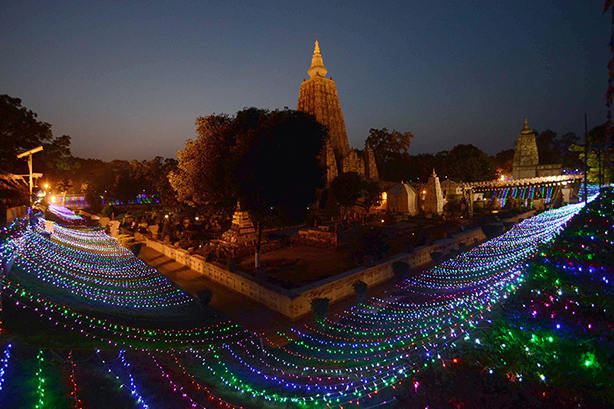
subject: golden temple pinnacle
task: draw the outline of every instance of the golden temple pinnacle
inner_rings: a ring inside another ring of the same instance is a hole
[[[314,78],[316,76],[325,77],[327,70],[324,66],[322,58],[320,53],[319,44],[316,39],[315,45],[314,52],[310,69],[308,71],[310,78]]]

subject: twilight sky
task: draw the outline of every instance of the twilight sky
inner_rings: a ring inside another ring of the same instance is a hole
[[[414,132],[410,154],[432,153],[470,142],[491,154],[513,147],[526,117],[532,129],[583,133],[585,111],[591,127],[606,121],[605,98],[611,15],[602,15],[604,0],[434,1],[171,1],[3,1],[0,5],[0,93],[23,99],[22,105],[38,113],[41,120],[52,123],[54,135],[70,134],[73,152],[76,156],[104,159],[149,159],[155,156],[175,157],[187,138],[195,138],[195,118],[213,113],[235,113],[244,107],[296,108],[300,85],[310,65],[315,39],[319,40],[324,63],[337,86],[351,146],[362,149],[370,128],[386,128]]]

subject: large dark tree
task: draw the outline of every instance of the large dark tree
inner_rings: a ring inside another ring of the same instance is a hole
[[[428,180],[428,176],[432,173],[433,168],[439,168],[436,163],[434,155],[430,154],[421,154],[417,155],[412,155],[410,160],[411,164],[410,170],[406,179],[401,180],[412,182],[425,182]]]
[[[494,164],[499,175],[505,175],[509,176],[512,174],[513,166],[513,161],[515,150],[513,149],[507,149],[509,150],[504,150],[496,154],[493,160]]]
[[[378,167],[380,178],[384,180],[395,181],[407,180],[407,176],[410,172],[410,162],[409,149],[411,141],[415,136],[410,132],[401,133],[395,130],[390,131],[386,128],[380,129],[370,129],[368,138],[365,143],[371,147]]]
[[[579,159],[579,155],[575,152],[570,149],[572,145],[579,143],[580,139],[576,134],[572,132],[568,132],[559,137],[555,142],[555,148],[560,156],[563,167],[574,169],[581,169],[582,163]]]
[[[258,261],[263,225],[275,219],[291,222],[305,218],[307,207],[316,200],[316,190],[324,185],[325,170],[318,159],[326,139],[326,129],[310,115],[294,110],[271,111],[249,108],[238,112],[235,116],[213,115],[198,119],[197,141],[188,140],[185,149],[179,153],[177,170],[171,173],[169,177],[171,184],[178,194],[178,199],[194,206],[205,206],[218,211],[231,211],[238,200],[258,225],[256,268]]]
[[[234,179],[236,160],[234,153],[241,123],[248,122],[247,113],[240,111],[235,118],[224,114],[197,118],[196,122],[197,128],[196,132],[198,136],[196,140],[188,139],[185,148],[178,152],[178,159],[177,170],[170,173],[169,178],[171,185],[176,192],[178,200],[198,209],[201,213],[218,212],[223,211],[230,212],[237,200],[237,185]],[[257,119],[260,113],[254,113]],[[259,123],[256,118],[255,124]]]
[[[134,168],[137,179],[142,181],[144,192],[151,194],[157,194],[161,205],[167,209],[177,209],[177,202],[175,192],[170,184],[168,177],[169,173],[177,169],[177,160],[170,158],[165,158],[158,156],[149,161],[144,160],[140,162],[136,161],[131,162],[131,166]]]
[[[37,120],[37,114],[22,106],[20,98],[13,98],[7,95],[0,95],[0,169],[15,173],[27,173],[27,162],[23,159],[17,159],[16,155],[42,145],[45,150],[36,155],[35,172],[53,172],[70,169],[76,165],[70,153],[70,138],[67,134],[57,138],[53,137],[50,124]]]
[[[536,144],[538,149],[539,161],[540,164],[556,164],[561,163],[561,159],[559,153],[556,148],[557,133],[549,129],[547,129],[539,134],[536,138]]]
[[[588,170],[588,180],[590,183],[603,184],[610,184],[612,177],[613,169],[608,168],[608,163],[614,163],[614,147],[610,146],[609,151],[607,145],[606,124],[595,127],[588,132],[588,156],[587,160]],[[572,144],[569,150],[574,154],[578,155],[578,159],[580,166],[584,167],[584,143],[580,144]]]
[[[489,180],[494,179],[496,175],[493,160],[484,152],[473,145],[469,144],[467,145],[457,145],[446,155],[444,169],[442,170],[445,176],[452,180],[459,182],[471,182]]]
[[[560,135],[549,129],[540,133],[536,139],[536,143],[538,148],[539,160],[540,164],[561,164],[567,168],[577,168],[582,165],[576,152],[570,150],[571,146],[579,143],[579,138],[576,134],[572,132]]]
[[[339,175],[331,184],[330,189],[340,205],[346,209],[356,206],[362,207],[369,214],[370,208],[376,205],[381,193],[381,189],[378,182],[370,180],[363,180],[356,172],[347,172]]]

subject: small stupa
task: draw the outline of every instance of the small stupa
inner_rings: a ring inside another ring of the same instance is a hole
[[[440,182],[434,168],[425,187],[424,209],[426,214],[443,214],[443,208],[444,200]]]
[[[233,215],[233,221],[230,229],[223,233],[222,238],[222,242],[227,243],[233,246],[246,246],[253,245],[257,240],[257,234],[247,211],[243,211],[238,202],[236,209]]]

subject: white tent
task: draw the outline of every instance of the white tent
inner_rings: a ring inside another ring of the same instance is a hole
[[[386,193],[387,195],[387,207],[390,211],[402,213],[408,213],[413,216],[419,212],[419,196],[417,191],[409,185],[405,183],[399,183],[390,188]]]

